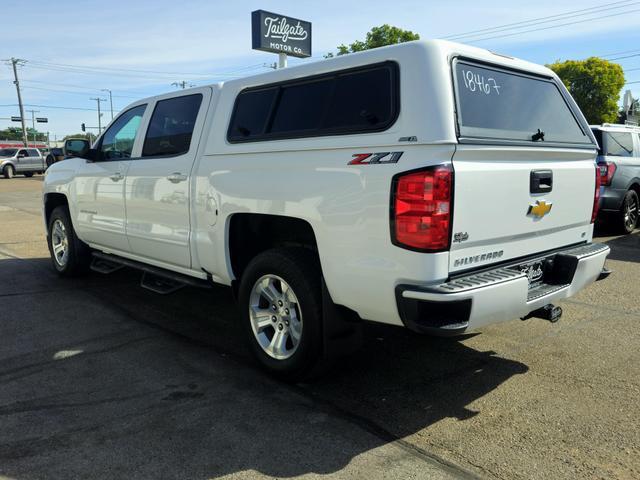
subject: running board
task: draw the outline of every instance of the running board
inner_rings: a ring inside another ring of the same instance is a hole
[[[212,288],[212,283],[206,280],[199,279],[146,264],[114,255],[100,252],[93,252],[93,259],[91,265],[91,269],[97,272],[107,274],[120,270],[121,268],[128,267],[142,271],[141,286],[156,293],[163,294],[167,294],[172,293],[186,286],[202,288]]]

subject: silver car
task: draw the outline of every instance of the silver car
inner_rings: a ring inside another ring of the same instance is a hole
[[[43,173],[46,169],[45,159],[37,148],[26,148],[10,147],[8,148],[0,148],[0,172],[7,178],[11,178],[17,174],[21,174],[27,177],[31,177],[35,173]]]
[[[640,127],[628,125],[608,124],[591,127],[599,145],[597,162],[599,167],[602,187],[599,220],[605,220],[612,221],[614,226],[623,233],[630,233],[637,227],[640,202]]]

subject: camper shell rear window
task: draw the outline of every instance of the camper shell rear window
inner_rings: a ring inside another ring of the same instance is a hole
[[[453,64],[453,71],[456,100],[458,128],[459,136],[463,139],[537,145],[562,144],[566,146],[594,146],[591,138],[578,121],[562,93],[552,78],[539,76],[457,58]]]
[[[389,61],[381,63],[250,88],[241,91],[236,99],[227,134],[227,140],[232,143],[359,133],[368,133],[382,131],[390,127],[395,121],[399,113],[399,69],[397,63]]]

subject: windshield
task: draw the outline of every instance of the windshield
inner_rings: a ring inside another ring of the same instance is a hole
[[[600,147],[598,151],[599,155],[626,157],[634,156],[633,137],[631,132],[625,132],[603,131],[599,129],[594,129],[592,130],[598,141]]]
[[[0,149],[0,157],[10,157],[14,156],[17,151],[17,149],[11,148],[2,148],[4,149]]]
[[[592,145],[591,138],[583,131],[555,82],[549,79],[477,64],[465,61],[456,61],[455,66],[457,106],[460,136],[469,137],[525,142],[542,146],[547,142]]]

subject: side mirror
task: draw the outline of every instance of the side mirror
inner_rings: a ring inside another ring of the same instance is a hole
[[[88,140],[84,139],[70,139],[65,141],[63,149],[65,156],[70,157],[76,157],[85,158],[90,149],[90,144]]]

